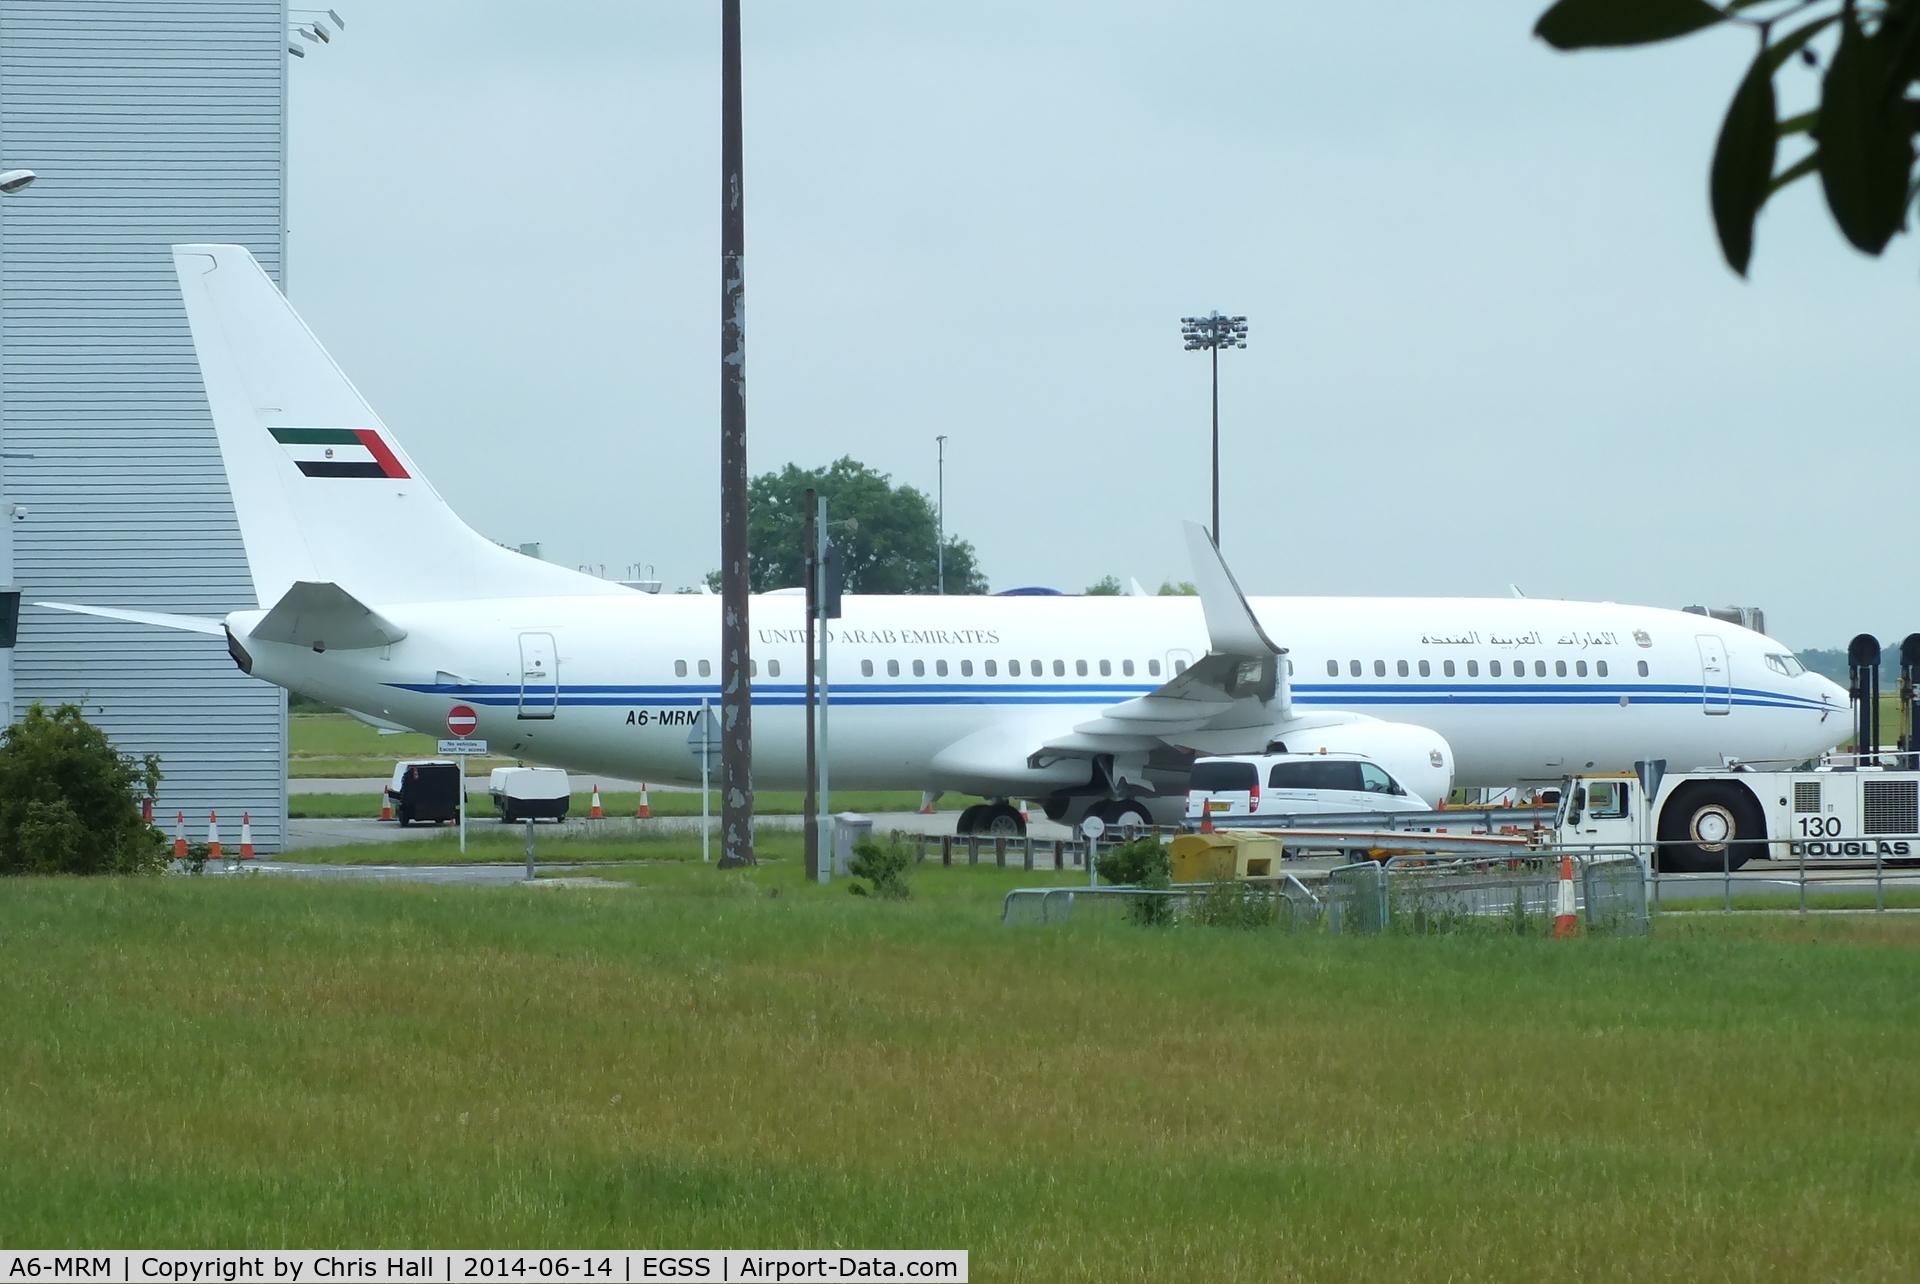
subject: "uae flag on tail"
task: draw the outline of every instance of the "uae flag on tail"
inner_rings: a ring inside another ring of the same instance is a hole
[[[405,479],[410,476],[377,432],[371,429],[322,428],[274,428],[269,430],[304,475],[311,477],[340,477]]]

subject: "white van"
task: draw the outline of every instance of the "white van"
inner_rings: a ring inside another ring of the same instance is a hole
[[[1201,758],[1192,767],[1187,798],[1187,818],[1197,820],[1207,816],[1241,816],[1429,810],[1427,801],[1405,789],[1377,764],[1358,754],[1327,753],[1319,754],[1273,754]]]
[[[505,767],[492,769],[489,778],[489,793],[502,824],[535,818],[564,819],[568,813],[571,795],[569,777],[564,770],[552,768]]]

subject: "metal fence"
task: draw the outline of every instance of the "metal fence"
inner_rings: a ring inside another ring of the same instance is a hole
[[[1336,934],[1403,933],[1417,935],[1474,931],[1521,935],[1546,935],[1553,931],[1561,871],[1560,854],[1537,851],[1520,857],[1435,859],[1394,857],[1383,863],[1361,862],[1330,870],[1326,894],[1329,930]],[[1632,853],[1608,853],[1574,861],[1575,910],[1589,933],[1641,934],[1647,930],[1646,869]]]
[[[1148,926],[1177,924],[1297,930],[1320,923],[1324,901],[1290,874],[1277,879],[1177,885],[1163,890],[1132,887],[1065,887],[1013,889],[1003,901],[1003,923],[1051,925],[1109,921],[1126,921]]]

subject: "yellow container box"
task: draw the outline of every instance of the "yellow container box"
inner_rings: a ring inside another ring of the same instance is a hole
[[[1279,839],[1271,835],[1236,831],[1217,831],[1212,833],[1179,835],[1170,844],[1171,879],[1175,883],[1193,883],[1278,877],[1281,871],[1282,847]]]

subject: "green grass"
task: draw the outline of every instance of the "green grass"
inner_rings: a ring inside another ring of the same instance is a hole
[[[378,817],[381,807],[380,794],[293,794],[289,796],[290,814],[293,818]],[[833,811],[880,812],[910,812],[918,809],[922,794],[910,791],[835,791],[831,796]],[[649,790],[649,807],[653,816],[699,816],[701,799],[698,792],[669,792]],[[803,793],[783,791],[758,791],[755,795],[756,812],[765,815],[800,815],[803,809]],[[607,816],[632,817],[638,804],[638,792],[602,792],[603,810]],[[483,787],[468,794],[469,817],[495,818],[498,814]],[[948,794],[936,805],[939,811],[955,811],[980,799]],[[572,795],[570,817],[589,816],[591,793]],[[714,815],[719,815],[720,801],[716,790],[709,804]]]
[[[274,879],[14,880],[0,904],[0,1245],[966,1247],[978,1280],[1904,1280],[1920,1272],[1920,920],[1666,917],[1650,940],[1336,938],[1108,925],[1005,930],[996,921],[1000,893],[1035,876],[989,869],[917,869],[915,901],[885,905],[798,883],[792,861],[733,875],[682,860],[612,870],[637,889],[491,889],[285,882]]]
[[[396,761],[408,758],[436,757],[437,739],[412,732],[384,736],[374,728],[344,713],[289,713],[289,776],[297,778],[335,778],[390,777]],[[495,766],[514,765],[510,757],[471,758],[468,770],[483,775]]]

